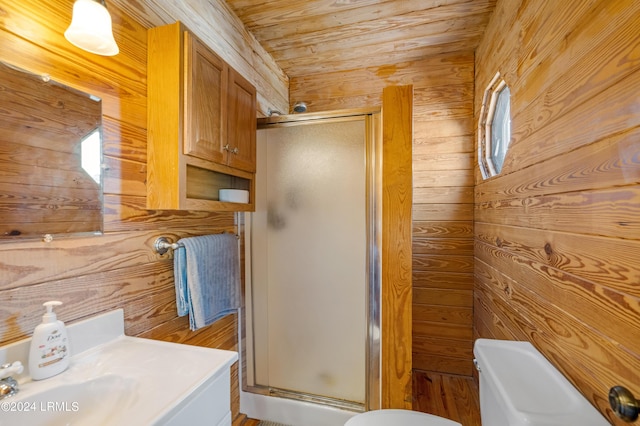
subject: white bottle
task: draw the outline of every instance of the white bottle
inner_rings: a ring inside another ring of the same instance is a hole
[[[53,307],[63,304],[59,301],[50,301],[43,304],[48,311],[42,316],[43,322],[37,326],[34,330],[30,347],[29,358],[29,371],[33,380],[40,380],[48,378],[60,373],[67,369],[70,360],[69,345],[66,329],[64,323],[58,320],[55,313],[53,311]]]

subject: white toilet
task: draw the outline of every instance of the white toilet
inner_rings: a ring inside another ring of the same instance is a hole
[[[412,426],[416,425],[427,426],[461,426],[460,424],[451,420],[436,416],[424,413],[409,410],[393,409],[385,409],[383,410],[376,410],[358,414],[347,421],[344,426]]]
[[[475,363],[479,372],[481,421],[484,426],[563,426],[570,425],[593,426],[606,426],[611,425],[572,385],[549,361],[528,342],[479,339],[474,344]],[[384,409],[357,414],[346,422],[346,426],[461,426],[457,422],[431,415],[407,410]]]

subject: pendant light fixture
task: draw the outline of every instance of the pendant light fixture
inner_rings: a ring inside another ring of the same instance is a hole
[[[82,49],[95,54],[107,56],[112,56],[119,53],[119,49],[113,36],[111,16],[107,10],[104,0],[76,0],[73,7],[73,14],[71,24],[64,34],[66,39],[74,45]]]

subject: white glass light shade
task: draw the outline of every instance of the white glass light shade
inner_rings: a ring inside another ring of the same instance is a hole
[[[92,53],[107,56],[112,56],[118,54],[119,50],[112,33],[112,23],[110,15],[105,6],[93,0],[76,0],[73,7],[73,12],[72,21],[69,27],[64,34],[66,39],[77,47]]]

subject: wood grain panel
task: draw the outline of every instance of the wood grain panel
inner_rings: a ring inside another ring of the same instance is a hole
[[[450,238],[446,239],[442,238],[415,238],[413,241],[413,253],[420,254],[438,254],[469,255],[473,255],[473,242],[468,239],[458,238],[459,239]]]
[[[413,92],[412,86],[393,86],[383,90],[382,117],[382,204],[381,291],[382,308],[381,331],[383,336],[381,346],[381,408],[411,408],[411,299],[412,295],[411,280],[411,203],[412,197],[411,170],[412,164],[411,160]]]
[[[414,237],[449,237],[454,238],[469,237],[473,237],[473,224],[468,221],[435,221],[434,222],[413,220],[413,233]],[[420,189],[414,189],[414,191],[420,191]]]
[[[473,256],[434,255],[415,255],[413,258],[413,267],[414,275],[420,274],[424,272],[473,272],[473,266],[474,260]]]
[[[114,4],[126,11],[129,15],[133,16],[147,28],[169,24],[178,21],[182,22],[230,65],[237,70],[257,88],[258,108],[262,115],[266,115],[269,108],[282,111],[288,111],[288,77],[274,60],[246,29],[243,24],[229,9],[226,3],[220,0],[209,1],[197,0],[186,3],[177,3],[172,0],[147,0],[140,2],[132,2],[124,0],[113,0]]]
[[[435,138],[439,140],[446,137],[457,138],[464,136],[472,136],[474,131],[474,126],[472,118],[468,117],[456,119],[442,119],[434,120],[429,117],[419,116],[415,118],[416,122],[415,126],[416,130],[415,135],[417,140],[421,140]],[[468,146],[462,152],[468,152],[469,148]]]
[[[640,119],[638,118],[635,91],[640,83],[640,76],[636,73],[623,78],[619,83],[604,89],[592,98],[566,113],[559,119],[551,122],[530,136],[525,133],[527,129],[521,128],[515,116],[512,131],[513,144],[510,148],[503,167],[505,173],[518,168],[515,164],[526,166],[555,157],[569,151],[640,125]],[[595,115],[600,119],[596,122],[592,119]],[[609,99],[616,99],[616,102],[610,102]]]
[[[161,271],[166,271],[173,266],[165,261],[165,265],[148,263],[139,266],[95,273],[89,275],[77,276],[62,280],[44,282],[40,284],[26,285],[3,291],[5,301],[1,309],[3,318],[16,318],[10,329],[3,325],[2,336],[8,342],[27,337],[41,320],[42,303],[47,300],[60,300],[65,303],[58,310],[58,317],[65,322],[88,317],[98,312],[103,312],[120,307],[124,307],[126,319],[130,314],[130,303],[140,298],[153,298],[166,287],[166,280],[172,280],[172,276]],[[159,323],[168,318],[160,316],[154,320]],[[128,301],[122,306],[118,305],[123,300]],[[175,304],[175,294],[172,302]],[[153,306],[150,302],[147,306]]]
[[[522,86],[519,94],[527,108],[513,111],[513,117],[520,125],[530,135],[568,112],[593,98],[601,88],[617,83],[635,70],[638,65],[637,46],[632,40],[637,40],[637,29],[640,24],[640,18],[633,8],[623,8],[619,10],[613,5],[599,3],[591,10],[588,19],[581,22],[572,35],[574,39],[584,36],[591,37],[590,49],[577,52],[570,49],[558,49],[536,64],[537,72],[531,74],[526,85]],[[531,60],[526,57],[520,67],[525,70]],[[602,22],[609,22],[604,28]]]
[[[146,210],[146,199],[143,197],[110,195],[106,193],[105,197],[104,230],[110,232],[143,230],[173,230],[188,229],[194,227],[204,233],[213,233],[217,230],[233,230],[234,220],[231,213],[225,214],[221,212],[215,213],[209,213],[197,211],[161,210]]]
[[[640,172],[638,102],[640,87],[640,33],[640,4],[634,1],[600,2],[583,1],[555,5],[539,0],[528,2],[499,2],[476,54],[476,89],[475,114],[477,118],[482,90],[497,70],[503,74],[511,89],[512,141],[501,176],[483,182],[477,170],[475,192],[475,261],[474,336],[531,341],[614,425],[623,425],[608,409],[607,395],[609,387],[621,383],[637,394],[640,363],[640,300],[638,290],[640,247]]]
[[[454,221],[469,222],[473,220],[474,214],[474,209],[472,204],[451,204],[431,203],[429,204],[415,204],[413,210],[413,214],[416,221],[426,221],[430,222],[437,221]]]
[[[317,0],[293,3],[280,0],[265,2],[248,2],[244,0],[229,0],[229,5],[289,75],[295,77],[329,72],[333,70],[349,70],[361,67],[363,63],[377,65],[398,64],[451,52],[473,52],[495,3],[491,0],[458,0],[436,1],[431,0],[377,1],[340,2]]]
[[[217,321],[210,326],[194,331],[189,330],[189,320],[187,316],[174,318],[155,327],[140,333],[136,336],[147,338],[198,346],[204,346],[211,345],[217,348],[229,350],[237,350],[237,334],[234,333],[237,328],[237,314],[230,314]]]
[[[385,65],[368,67],[363,67],[362,63],[348,70],[322,73],[292,78],[290,84],[290,101],[303,100],[308,104],[310,111],[318,111],[349,108],[381,106],[381,95],[383,88],[389,85],[413,84],[415,90],[442,92],[442,88],[452,84],[462,84],[460,95],[467,94],[469,103],[473,101],[463,83],[469,84],[473,78],[473,55],[466,53],[464,54],[451,54],[433,57],[425,57],[411,62],[397,63],[390,61]],[[431,137],[443,136],[447,137],[455,135],[434,125],[429,131]],[[457,119],[440,119],[445,127],[458,128]],[[414,116],[414,138],[421,134],[416,127],[419,116]],[[473,126],[469,119],[469,127],[464,135],[473,135]],[[429,99],[428,95],[422,94],[423,99]]]
[[[438,118],[443,119],[455,117],[460,117],[460,112],[464,112],[463,117],[473,114],[473,83],[465,79],[464,80],[459,77],[466,74],[466,72],[458,73],[449,76],[443,75],[438,78],[433,85],[416,89],[414,95],[418,113],[427,115],[431,118]]]
[[[550,230],[590,234],[625,239],[640,239],[640,221],[638,221],[637,207],[640,202],[640,193],[637,185],[623,187],[615,187],[598,190],[545,195],[495,201],[476,205],[475,217],[477,221],[492,222],[492,217],[498,217],[506,224],[516,226],[531,227]],[[588,222],[575,220],[582,215],[592,218]]]
[[[422,154],[414,152],[414,163],[416,164],[415,169],[416,171],[429,170],[435,170],[446,171],[456,167],[468,170],[472,170],[475,159],[472,153],[432,153]]]
[[[559,156],[520,170],[515,171],[509,175],[507,186],[501,178],[486,181],[475,192],[475,202],[486,202],[522,196],[524,193],[528,196],[599,189],[637,184],[640,180],[640,147],[637,142],[640,137],[640,127],[635,127]]]
[[[448,170],[444,172],[440,170],[417,170],[413,172],[413,177],[416,183],[414,184],[418,187],[469,187],[473,187],[473,175],[469,168],[462,168],[460,169]]]
[[[640,299],[614,291],[596,283],[583,280],[571,274],[565,273],[536,260],[522,257],[510,251],[492,248],[479,242],[476,246],[476,258],[490,264],[497,269],[508,271],[510,278],[527,287],[533,289],[540,297],[550,301],[561,301],[563,309],[567,314],[591,326],[595,330],[616,340],[618,344],[634,349],[640,340],[640,328],[635,326],[640,319]],[[504,292],[508,292],[510,288],[505,288]],[[512,265],[518,265],[517,269]]]
[[[128,16],[123,14],[116,8],[111,14],[116,35],[122,32],[126,40],[125,46],[116,59],[89,54],[71,45],[64,39],[63,34],[69,24],[73,4],[42,3],[32,0],[17,2],[3,2],[3,25],[1,30],[3,58],[15,58],[14,62],[23,68],[39,74],[48,73],[54,80],[89,93],[99,96],[103,99],[103,114],[118,118],[123,114],[130,121],[144,124],[146,112],[145,80],[146,70],[146,31]],[[96,72],[98,66],[101,72]]]
[[[640,280],[640,265],[636,261],[640,256],[640,242],[636,240],[624,240],[566,233],[548,232],[535,229],[495,225],[476,222],[476,236],[478,241],[498,247],[511,253],[530,258],[539,262],[589,281],[600,283],[610,289],[640,298],[640,290],[637,284]]]
[[[146,164],[135,161],[131,161],[108,156],[104,156],[103,161],[104,165],[103,188],[103,193],[114,194],[124,194],[134,196],[146,196]]]
[[[468,359],[456,358],[449,356],[435,356],[422,353],[416,353],[414,356],[414,368],[418,370],[429,371],[449,371],[453,374],[470,377],[472,373],[473,365]]]
[[[473,147],[469,145],[468,140],[469,141],[468,135],[457,135],[434,137],[431,130],[427,128],[419,133],[418,129],[414,129],[414,138],[413,153],[416,155],[427,153],[466,153],[472,151]]]
[[[530,135],[533,126],[540,128],[559,116],[584,103],[612,82],[631,72],[637,65],[637,54],[633,53],[637,46],[633,41],[637,36],[636,27],[637,13],[624,2],[615,4],[582,2],[569,12],[545,4],[534,14],[523,14],[521,26],[525,28],[530,24],[537,29],[547,19],[557,22],[555,26],[548,25],[542,37],[531,37],[535,32],[527,32],[524,45],[517,47],[523,51],[511,54],[522,62],[516,76],[509,79],[511,83],[518,84],[518,89],[522,91],[523,111],[529,118],[520,118],[520,106],[514,105],[516,114],[515,121],[525,120],[520,127]],[[568,31],[571,35],[571,42],[584,37],[589,39],[588,48],[575,49],[564,38]],[[534,60],[535,67],[527,68]]]
[[[146,163],[146,124],[144,128],[135,126],[133,123],[125,122],[109,117],[103,117],[103,155],[109,157],[121,158],[125,160],[136,162]]]
[[[472,348],[472,343],[467,340],[446,339],[442,338],[432,337],[414,336],[414,349],[416,349],[415,353],[421,353],[444,357],[451,357],[463,360],[467,360],[473,357]]]
[[[414,289],[413,310],[413,317],[416,321],[435,322],[443,322],[452,324],[463,325],[470,327],[472,326],[473,313],[472,306],[473,301],[472,296],[472,290],[468,290],[466,293],[450,296],[448,301],[443,301],[433,296],[442,296],[437,293],[434,295],[424,291],[426,289]],[[443,305],[428,304],[435,299],[439,303]],[[457,307],[458,304],[464,304],[469,307]]]
[[[472,331],[470,326],[465,325],[437,322],[431,322],[414,320],[413,325],[413,336],[426,336],[453,339],[465,340],[470,341],[472,337]],[[425,369],[424,367],[420,367],[420,369]]]
[[[527,340],[526,334],[521,333],[518,328],[509,318],[505,318],[503,314],[505,311],[503,303],[496,303],[488,298],[486,294],[482,294],[477,289],[474,293],[474,331],[475,335],[496,339],[511,340]]]
[[[472,290],[445,289],[423,288],[413,288],[413,298],[414,306],[417,304],[438,305],[456,307],[461,307],[472,308]],[[452,313],[456,312],[452,308]]]
[[[136,267],[159,260],[160,256],[153,252],[152,246],[159,231],[143,233],[110,233],[99,237],[55,240],[49,243],[39,242],[21,242],[5,243],[0,245],[0,255],[3,260],[3,272],[0,276],[0,290],[6,290],[53,280],[59,280],[76,276],[84,276],[98,271],[129,267]]]
[[[455,289],[472,290],[473,288],[473,277],[471,273],[447,272],[423,272],[414,274],[413,279],[413,283],[414,289],[419,288]]]
[[[474,196],[472,187],[455,187],[451,186],[435,187],[414,187],[414,191],[413,198],[414,204],[473,204]]]

